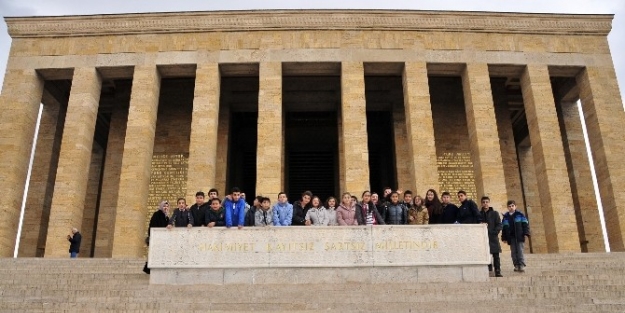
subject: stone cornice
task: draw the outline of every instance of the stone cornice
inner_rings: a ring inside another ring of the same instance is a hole
[[[45,17],[5,17],[10,36],[14,38],[39,37],[59,37],[167,33],[212,32],[278,30],[393,30],[471,32],[549,34],[590,35],[606,35],[610,32],[613,14],[591,15],[472,12],[384,10],[260,10],[258,11],[221,11],[100,15]]]

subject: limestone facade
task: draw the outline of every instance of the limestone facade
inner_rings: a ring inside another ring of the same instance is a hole
[[[89,232],[86,257],[134,257],[143,255],[147,221],[159,200],[183,197],[191,204],[196,191],[216,187],[222,195],[235,184],[247,183],[247,189],[274,199],[280,191],[298,194],[302,190],[289,190],[298,154],[321,155],[311,169],[329,168],[336,176],[327,178],[337,196],[346,191],[356,194],[383,184],[424,195],[428,188],[454,193],[463,188],[476,200],[486,193],[497,210],[505,211],[505,201],[513,197],[528,214],[533,230],[532,252],[598,251],[603,247],[597,208],[590,204],[588,161],[580,154],[579,127],[568,106],[579,98],[587,127],[611,249],[617,251],[625,250],[625,208],[620,186],[625,182],[625,168],[622,161],[625,117],[607,41],[613,16],[465,12],[312,10],[308,11],[256,11],[132,14],[89,16],[6,18],[12,45],[0,101],[0,197],[8,226],[0,229],[0,256],[12,256],[39,104],[45,105],[28,196],[20,256],[66,256],[66,236],[72,226]],[[336,130],[330,151],[317,146],[307,151],[294,137],[319,142],[328,137],[321,125],[330,118]],[[379,150],[368,128],[391,134]],[[308,83],[286,89],[293,77],[304,77]],[[392,164],[382,178],[373,164]],[[315,120],[298,119],[302,112],[315,116]],[[366,83],[375,77],[376,87]]]

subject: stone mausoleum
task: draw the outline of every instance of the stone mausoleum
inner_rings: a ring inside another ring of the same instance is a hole
[[[138,257],[144,254],[147,221],[160,200],[184,197],[193,204],[195,191],[217,187],[222,194],[237,185],[251,197],[260,193],[275,200],[279,191],[287,191],[292,202],[307,188],[323,198],[347,191],[359,195],[364,190],[381,191],[384,186],[412,190],[423,196],[429,187],[441,191],[467,190],[474,199],[489,194],[496,209],[504,212],[507,199],[514,199],[527,214],[532,227],[531,250],[535,253],[605,251],[600,221],[577,101],[581,102],[612,251],[625,251],[625,116],[607,39],[613,15],[585,15],[369,10],[258,11],[196,12],[46,17],[5,17],[12,43],[0,100],[0,209],[4,224],[0,229],[0,256],[13,255],[39,108],[43,104],[18,256],[66,257],[69,227],[77,226],[83,234],[81,257]]]

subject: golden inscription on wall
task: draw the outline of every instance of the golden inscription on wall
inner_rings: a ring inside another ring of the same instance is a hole
[[[466,191],[469,198],[476,199],[476,189],[474,177],[474,171],[470,153],[452,153],[450,152],[437,156],[437,162],[439,174],[439,180],[441,191],[441,193],[446,190],[452,194],[452,201],[457,201],[455,194],[457,191],[462,190]]]
[[[176,207],[176,200],[181,197],[185,197],[188,165],[188,154],[154,154],[152,158],[151,171],[148,200],[148,213],[146,217],[146,230],[152,215],[157,209],[161,200],[168,200],[170,204],[170,215]]]

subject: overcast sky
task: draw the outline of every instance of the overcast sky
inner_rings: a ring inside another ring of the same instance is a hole
[[[430,0],[388,0],[384,1],[358,0],[325,0],[307,1],[285,0],[242,1],[238,0],[219,1],[159,0],[140,1],[120,0],[94,1],[90,0],[0,0],[0,16],[27,16],[96,14],[150,12],[262,9],[397,9],[430,10],[485,11],[554,13],[578,13],[582,14],[599,13],[615,14],[613,29],[608,38],[618,77],[622,95],[625,95],[625,35],[625,0],[528,0],[510,1]],[[7,33],[5,22],[0,24],[0,86],[4,78],[4,74],[11,40]]]

